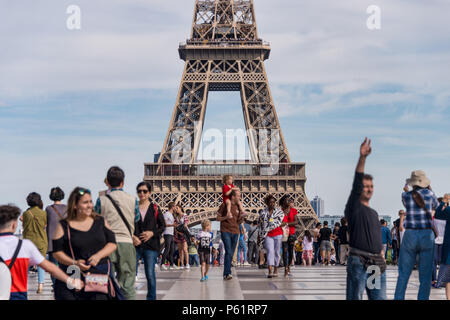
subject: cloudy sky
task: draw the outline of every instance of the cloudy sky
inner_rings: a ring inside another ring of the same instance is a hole
[[[360,142],[365,135],[373,138],[373,153],[367,163],[367,171],[375,176],[375,193],[372,205],[381,214],[395,215],[401,207],[400,195],[405,180],[413,169],[426,170],[438,195],[450,191],[450,32],[450,0],[340,0],[255,0],[259,36],[272,44],[272,52],[266,66],[277,111],[292,160],[307,163],[307,194],[311,199],[317,194],[325,200],[326,214],[342,214],[349,193]],[[127,190],[131,192],[143,176],[143,163],[153,161],[153,154],[161,150],[173,108],[183,67],[177,51],[178,44],[189,36],[194,0],[70,0],[14,1],[0,0],[0,203],[12,202],[26,210],[25,196],[32,190],[41,193],[47,205],[50,187],[58,185],[68,192],[77,185],[88,187],[95,193],[104,188],[103,182],[108,166],[119,165],[126,171]],[[238,93],[210,93],[205,128],[236,129],[244,127]],[[366,26],[368,5],[378,5],[381,10],[381,30],[369,30]],[[68,30],[66,8],[74,4],[81,8],[81,30]]]

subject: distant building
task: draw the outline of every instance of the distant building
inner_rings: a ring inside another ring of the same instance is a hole
[[[315,198],[311,201],[311,205],[319,218],[321,216],[325,213],[324,206],[324,200],[317,196],[315,196]]]
[[[332,215],[334,216],[328,215],[323,215],[325,216],[320,216],[319,219],[323,226],[324,221],[327,221],[330,228],[334,227],[334,224],[337,222],[341,223],[340,222],[340,221],[343,216],[344,215]],[[392,227],[391,223],[392,217],[388,215],[379,215],[379,220],[383,219],[387,222],[387,226],[390,228]]]

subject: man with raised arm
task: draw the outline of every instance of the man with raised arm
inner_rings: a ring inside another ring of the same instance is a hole
[[[356,169],[352,190],[345,209],[345,217],[348,223],[349,239],[350,250],[347,265],[347,281],[346,296],[347,300],[362,300],[364,290],[366,290],[369,300],[386,300],[386,264],[382,250],[382,242],[380,228],[380,224],[377,212],[369,206],[369,202],[373,194],[373,178],[371,175],[364,173],[366,158],[371,154],[371,141],[366,138],[360,148],[360,155]]]

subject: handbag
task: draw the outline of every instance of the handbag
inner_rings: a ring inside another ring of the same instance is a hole
[[[96,274],[88,272],[87,274],[81,272],[85,278],[84,284],[85,282],[84,291],[87,292],[93,292],[102,293],[107,295],[109,294],[113,297],[115,297],[115,293],[110,276],[110,263],[108,260],[108,270],[107,274]],[[69,246],[71,252],[72,258],[75,262],[75,259],[71,243],[69,222],[67,223],[67,227]],[[112,289],[110,294],[109,289]]]

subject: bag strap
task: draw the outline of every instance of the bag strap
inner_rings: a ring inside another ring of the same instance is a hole
[[[16,248],[12,258],[8,267],[10,270],[12,269],[15,262],[17,258],[19,253],[22,246],[23,240],[21,239],[19,239],[18,244]]]
[[[108,193],[106,196],[112,203],[122,220],[125,224],[132,238],[133,234],[131,227],[125,217],[122,211],[118,205]]]
[[[155,213],[155,221],[157,219],[158,215],[158,208],[156,204],[153,204],[153,206]]]
[[[56,212],[60,219],[61,220],[65,219],[64,218],[63,216],[57,208],[56,205],[52,205],[51,207],[52,207],[55,212]]]
[[[75,262],[75,259],[73,249],[71,243],[71,236],[69,223],[67,220],[67,230],[68,238],[68,242],[72,257],[72,258]]]

